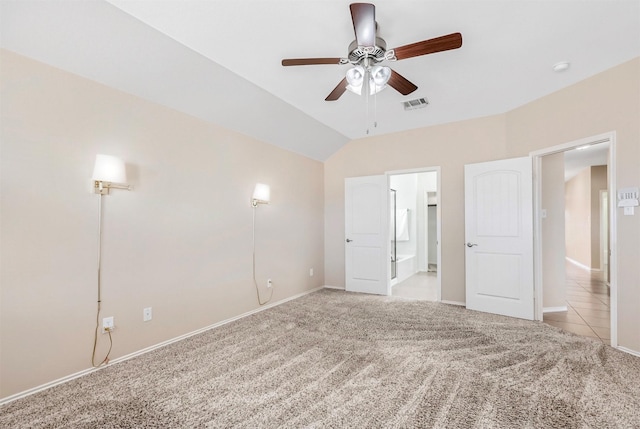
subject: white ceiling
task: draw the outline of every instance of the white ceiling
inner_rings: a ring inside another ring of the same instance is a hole
[[[344,57],[354,34],[347,1],[308,0],[216,1],[190,0],[148,1],[116,0],[102,1],[0,1],[2,47],[38,60],[318,160],[325,160],[351,139],[364,137],[373,119],[373,111],[367,123],[365,99],[347,92],[336,103],[323,100],[344,76],[348,66],[333,65],[281,67],[280,59],[304,57]],[[379,34],[390,48],[455,32],[463,33],[462,48],[387,64],[420,87],[406,98],[389,87],[376,96],[377,127],[370,134],[383,134],[505,112],[640,55],[640,1],[609,0],[405,1],[380,0],[375,2]],[[426,109],[404,111],[400,102],[425,96],[430,103]],[[569,71],[554,73],[550,66],[560,61],[571,61]]]
[[[608,162],[610,143],[601,143],[597,144],[591,145],[580,150],[576,149],[570,150],[564,152],[564,161],[565,181],[567,181],[574,177],[585,168],[592,166],[597,166],[608,165]]]

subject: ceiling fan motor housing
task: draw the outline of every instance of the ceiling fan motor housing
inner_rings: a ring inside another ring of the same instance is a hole
[[[356,39],[349,46],[349,53],[348,57],[350,62],[354,64],[358,64],[366,57],[373,59],[375,62],[379,62],[385,59],[386,45],[385,40],[379,37],[376,37],[376,44],[372,47],[368,47],[358,46]]]

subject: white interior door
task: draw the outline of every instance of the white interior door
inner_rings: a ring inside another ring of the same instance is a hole
[[[534,319],[532,181],[532,160],[528,157],[524,157],[476,164],[465,165],[465,192],[466,306],[470,309],[532,320]]]
[[[389,295],[390,274],[389,231],[389,219],[388,184],[386,175],[345,178],[345,263],[346,287],[347,291],[385,295]]]

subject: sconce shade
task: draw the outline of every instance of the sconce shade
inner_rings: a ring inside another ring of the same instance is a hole
[[[270,189],[269,185],[257,183],[254,190],[252,200],[256,203],[269,203],[270,199]]]
[[[125,165],[122,159],[109,155],[97,154],[93,173],[92,180],[106,182],[124,184],[127,182],[126,176]]]

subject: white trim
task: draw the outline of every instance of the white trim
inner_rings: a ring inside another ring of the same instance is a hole
[[[560,312],[564,312],[568,311],[568,307],[566,306],[561,306],[559,307],[547,307],[543,308],[543,313]]]
[[[345,289],[345,287],[335,286],[327,285],[323,285],[325,286],[321,287],[327,289],[340,290],[344,291]]]
[[[631,349],[625,348],[627,347],[618,346],[617,349],[621,351],[635,356],[640,357],[640,351],[636,351]]]
[[[617,214],[615,201],[616,189],[616,172],[617,168],[616,159],[616,132],[610,133],[610,143],[607,176],[608,181],[609,225],[609,241],[611,254],[609,264],[609,277],[610,303],[610,313],[611,319],[610,326],[611,346],[618,347],[617,306],[618,293],[617,272]]]
[[[592,268],[585,265],[569,257],[565,256],[565,259],[569,262],[577,266],[578,267],[588,271],[595,272],[600,272],[603,270],[596,268]]]
[[[607,174],[608,178],[609,212],[609,220],[610,264],[609,268],[610,272],[609,285],[610,283],[611,346],[617,349],[617,213],[611,195],[616,195],[616,131],[606,133],[573,141],[563,144],[531,152],[529,155],[533,157],[534,168],[534,292],[536,303],[536,320],[542,320],[542,302],[543,292],[542,284],[541,213],[541,157],[547,155],[563,152],[587,144],[609,143],[609,153]],[[567,258],[571,262],[590,270],[592,269]]]
[[[598,135],[584,138],[566,143],[530,152],[529,156],[538,157],[563,152],[576,148],[576,147],[588,144],[593,145],[607,142],[612,143],[615,139],[615,132],[609,132]]]
[[[534,274],[534,320],[543,321],[543,292],[542,245],[542,218],[541,214],[542,206],[542,159],[543,153],[535,157],[531,153],[533,165],[533,252]]]
[[[125,361],[171,344],[238,320],[265,310],[323,289],[323,287],[318,287],[255,309],[233,317],[165,341],[118,358],[113,359],[106,365],[95,368],[89,368],[44,384],[4,398],[0,400],[0,406],[50,388],[67,382],[102,369]]]
[[[565,258],[566,260],[574,265],[587,271],[593,271],[592,268],[589,267],[569,257],[565,256]]]
[[[457,301],[441,300],[440,302],[444,304],[460,306],[466,307],[466,303],[464,302]]]

